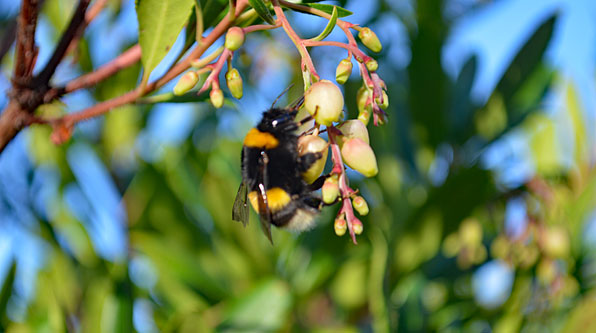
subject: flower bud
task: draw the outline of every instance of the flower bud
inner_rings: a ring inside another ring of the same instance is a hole
[[[243,82],[241,76],[236,68],[230,68],[226,73],[225,77],[227,86],[231,93],[234,98],[238,99],[242,98],[243,94]]]
[[[352,202],[354,209],[362,216],[366,216],[369,212],[369,208],[366,201],[365,200],[362,196],[357,196],[353,198]]]
[[[342,93],[338,86],[327,80],[322,80],[315,83],[306,91],[304,98],[304,107],[310,114],[314,116],[316,122],[321,125],[330,126],[333,122],[337,122],[342,114],[344,103]]]
[[[358,235],[362,234],[363,230],[363,226],[361,221],[357,219],[356,218],[353,222],[352,220],[352,227],[355,234]]]
[[[363,123],[364,125],[368,125],[369,121],[370,121],[371,111],[369,110],[363,110],[363,112],[360,112],[357,119]]]
[[[197,73],[193,71],[188,71],[190,72],[185,73],[178,81],[173,89],[173,93],[177,96],[182,95],[192,89],[197,83],[199,79],[199,77]]]
[[[378,172],[377,161],[374,152],[370,146],[360,138],[351,138],[345,141],[341,149],[341,154],[344,161],[349,167],[359,172],[366,177],[374,177]]]
[[[225,40],[224,46],[231,51],[235,51],[243,45],[245,36],[244,31],[239,27],[232,27],[230,28],[229,28],[226,35]]]
[[[365,124],[361,121],[355,119],[351,119],[342,123],[337,127],[342,133],[343,139],[346,140],[352,138],[358,138],[362,139],[365,143],[369,144],[369,137],[367,129]],[[343,146],[343,140],[339,140],[341,141],[340,145]]]
[[[324,203],[327,204],[332,204],[337,198],[339,194],[339,187],[338,182],[337,175],[332,175],[326,179],[322,187],[322,198]]]
[[[382,49],[382,45],[379,40],[375,33],[369,28],[364,26],[358,34],[359,39],[360,39],[365,46],[374,52],[380,52]]]
[[[347,224],[345,219],[343,217],[343,213],[342,216],[335,219],[334,226],[334,230],[337,236],[343,236],[346,232],[347,228]]]
[[[357,105],[359,113],[358,119],[366,126],[370,120],[370,116],[372,112],[372,107],[369,102],[370,97],[370,93],[368,89],[363,86],[358,90],[357,95]]]
[[[383,89],[382,94],[382,98],[383,100],[381,104],[380,100],[381,99],[377,97],[376,101],[380,108],[384,109],[388,109],[387,108],[389,104],[389,99],[387,94]]]
[[[367,66],[368,71],[373,72],[375,72],[378,68],[378,63],[375,59],[371,58],[365,62],[366,68]]]
[[[353,66],[351,60],[348,58],[341,60],[336,69],[336,82],[340,84],[343,84],[347,81],[351,74]]]
[[[224,98],[223,93],[220,88],[215,88],[210,91],[210,99],[212,104],[215,108],[219,108],[223,106]]]
[[[321,153],[322,156],[312,164],[308,170],[302,173],[302,177],[306,182],[310,184],[316,180],[322,173],[326,163],[328,152],[328,145],[326,141],[320,137],[316,135],[307,135],[301,136],[298,140],[298,155],[302,156],[308,153]]]

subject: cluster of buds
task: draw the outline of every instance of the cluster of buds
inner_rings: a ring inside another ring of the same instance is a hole
[[[205,72],[211,72],[203,84],[198,93],[200,94],[210,88],[211,90],[209,94],[210,100],[214,107],[219,108],[223,106],[224,102],[224,95],[219,83],[219,75],[227,61],[232,59],[234,51],[238,50],[244,44],[245,35],[244,30],[239,27],[231,27],[228,31],[226,35],[223,49],[219,49],[209,56],[192,62],[193,69],[184,74],[178,81],[173,90],[174,95],[179,96],[185,94],[195,87],[199,81],[199,75]],[[226,84],[231,94],[234,98],[240,99],[243,95],[243,81],[237,69],[231,66],[231,60],[228,63],[228,69],[225,75]],[[208,63],[218,56],[219,55],[217,62]]]
[[[229,28],[225,36],[224,46],[209,55],[191,62],[193,69],[182,76],[174,88],[174,95],[186,94],[199,83],[201,74],[210,72],[198,92],[200,94],[210,89],[209,97],[213,106],[218,108],[224,105],[224,95],[220,87],[219,76],[226,62],[229,68],[225,75],[226,85],[232,96],[238,99],[243,96],[243,82],[238,70],[231,66],[234,53],[243,45],[246,33],[261,30],[283,28],[296,46],[302,58],[302,67],[305,89],[303,107],[313,118],[314,126],[307,135],[300,136],[298,144],[299,156],[309,153],[320,153],[321,158],[302,174],[304,180],[310,183],[314,182],[323,172],[329,148],[332,154],[333,168],[322,188],[323,201],[328,204],[340,201],[342,206],[337,216],[335,227],[336,234],[343,235],[348,231],[356,243],[355,235],[363,232],[362,222],[354,216],[354,210],[362,216],[368,214],[369,208],[363,197],[357,195],[358,191],[349,187],[344,164],[366,177],[374,177],[378,172],[376,157],[370,145],[366,126],[372,116],[376,126],[386,115],[381,108],[386,108],[388,104],[385,84],[376,73],[378,66],[377,61],[360,50],[356,41],[350,30],[355,29],[362,44],[373,52],[381,52],[382,46],[376,34],[369,28],[363,27],[338,19],[335,9],[332,16],[317,9],[308,12],[327,18],[330,26],[318,37],[310,39],[303,39],[298,36],[289,23],[281,6],[301,11],[311,8],[281,0],[273,0],[271,4],[277,17],[274,21],[269,12],[258,6],[254,9],[268,24]],[[359,112],[358,119],[343,121],[344,98],[340,88],[333,82],[321,79],[317,73],[307,48],[324,45],[341,47],[348,51],[348,56],[339,63],[336,72],[336,80],[340,85],[348,81],[353,69],[352,60],[356,59],[363,81],[363,90],[357,95]],[[331,42],[323,41],[334,25],[340,27],[346,35],[347,43]],[[328,134],[329,142],[317,135],[323,131],[320,126],[325,126]]]

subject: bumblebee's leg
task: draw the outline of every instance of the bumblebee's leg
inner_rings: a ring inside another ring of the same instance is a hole
[[[319,177],[311,184],[309,186],[309,191],[315,191],[321,188],[322,188],[323,185],[325,181],[330,174],[326,174]]]
[[[299,157],[298,162],[299,171],[304,172],[308,170],[316,161],[320,160],[323,156],[321,152],[316,152],[318,153],[307,153]]]

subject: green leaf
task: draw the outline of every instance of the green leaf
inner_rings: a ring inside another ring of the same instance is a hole
[[[332,14],[335,9],[338,13],[338,17],[344,17],[349,16],[353,14],[352,12],[344,8],[337,6],[328,4],[308,3],[304,3],[303,6],[307,6],[316,9],[320,10],[328,14]]]
[[[287,285],[281,281],[275,280],[269,280],[253,290],[233,304],[224,317],[224,321],[217,331],[224,332],[278,332],[286,321],[291,309],[292,301],[292,296]]]
[[[327,37],[332,31],[335,27],[338,16],[338,11],[336,6],[333,6],[332,16],[324,30],[316,37],[313,38],[313,40],[318,41],[320,41]]]
[[[273,25],[275,22],[269,10],[265,4],[262,0],[249,0],[249,3],[252,8],[254,8],[258,15],[266,22]]]
[[[152,70],[156,67],[169,51],[177,37],[189,18],[193,8],[194,0],[140,0],[137,4],[136,9],[139,26],[139,41],[142,51],[142,56],[141,58],[144,69],[143,83],[146,83]]]
[[[16,262],[13,261],[0,290],[0,328],[4,327],[6,323],[6,310],[9,299],[12,293],[16,272]]]

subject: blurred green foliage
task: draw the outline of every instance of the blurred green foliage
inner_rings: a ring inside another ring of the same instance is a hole
[[[370,215],[363,218],[365,229],[356,247],[345,237],[334,236],[332,221],[337,207],[326,207],[315,230],[298,235],[273,230],[274,247],[263,237],[254,213],[247,229],[231,221],[231,208],[240,179],[241,133],[226,133],[219,124],[241,114],[233,108],[215,111],[205,103],[196,103],[191,133],[180,143],[163,145],[155,160],[140,158],[138,137],[145,127],[153,105],[130,105],[111,111],[100,122],[101,133],[90,137],[77,132],[71,142],[58,147],[49,142],[50,128],[40,126],[28,129],[27,138],[31,160],[38,166],[55,168],[60,176],[59,195],[51,200],[47,214],[36,217],[40,227],[31,231],[46,244],[46,259],[35,280],[35,291],[19,321],[7,315],[14,293],[16,263],[11,264],[0,289],[0,330],[11,332],[128,332],[132,331],[235,332],[291,332],[422,331],[471,332],[560,331],[571,332],[596,330],[594,291],[594,257],[583,233],[596,204],[596,173],[592,165],[593,151],[576,91],[542,60],[558,19],[553,16],[541,22],[519,50],[485,104],[469,98],[479,64],[476,56],[467,60],[458,77],[452,80],[441,66],[441,52],[453,22],[445,21],[442,1],[420,0],[411,14],[398,13],[408,29],[411,59],[406,69],[388,69],[389,124],[368,130],[379,162],[379,175],[373,179],[353,179],[370,205]],[[122,196],[126,214],[127,254],[114,262],[99,256],[86,226],[66,202],[62,191],[76,181],[66,157],[71,146],[82,142],[91,147],[104,164]],[[480,155],[511,134],[524,134],[535,171],[531,179],[510,188],[498,179],[498,171],[482,165]],[[475,275],[484,264],[498,261],[514,275],[510,293],[494,306],[483,305],[474,289]],[[544,113],[544,98],[555,91],[566,97],[563,114],[573,133],[573,161],[564,161],[555,119]],[[92,90],[94,99],[106,100],[134,88],[141,76],[139,66],[125,70]],[[528,207],[524,230],[514,238],[505,228],[506,208],[512,197],[521,200]],[[44,14],[58,32],[73,1],[46,0]],[[212,26],[228,1],[202,1],[205,27]],[[344,85],[348,114],[356,115],[355,94],[361,83],[356,79]],[[362,25],[374,25],[389,5],[382,1],[375,15]],[[53,114],[65,112],[64,105],[55,103],[38,112]],[[432,176],[441,161],[446,163],[444,180],[435,181]],[[80,66],[87,69],[94,55],[85,52]],[[256,65],[246,61],[240,65],[247,73]],[[116,0],[109,15],[116,17],[120,8]],[[388,54],[380,53],[380,76]],[[299,58],[291,58],[286,65],[298,68]],[[258,75],[252,72],[250,83],[257,85]],[[300,82],[299,71],[294,71],[294,81]],[[261,44],[277,43],[263,38]]]

